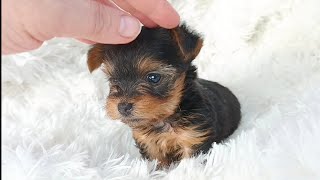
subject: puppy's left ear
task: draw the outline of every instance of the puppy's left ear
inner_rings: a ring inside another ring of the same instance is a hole
[[[180,53],[183,59],[186,63],[189,63],[196,58],[196,57],[199,53],[201,49],[203,44],[203,40],[200,36],[200,35],[190,30],[184,24],[171,30],[173,40],[177,43],[178,47],[179,47]]]

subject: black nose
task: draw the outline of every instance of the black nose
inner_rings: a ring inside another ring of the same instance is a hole
[[[118,106],[118,110],[122,115],[126,116],[130,115],[133,109],[133,104],[131,103],[119,103]]]

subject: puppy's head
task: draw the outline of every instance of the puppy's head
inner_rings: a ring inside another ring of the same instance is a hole
[[[165,119],[171,115],[174,114],[179,105],[185,84],[186,73],[190,66],[191,62],[198,54],[202,46],[202,39],[196,34],[189,31],[184,25],[171,30],[160,28],[151,29],[143,28],[138,38],[129,44],[119,45],[110,45],[98,44],[88,51],[88,65],[90,72],[101,66],[104,71],[109,78],[110,88],[109,96],[106,103],[107,113],[112,119],[121,119],[124,123],[143,125],[155,123]]]

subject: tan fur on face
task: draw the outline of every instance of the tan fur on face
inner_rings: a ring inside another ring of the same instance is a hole
[[[136,141],[145,149],[148,154],[150,158],[159,160],[161,165],[167,166],[170,162],[168,160],[167,154],[174,154],[181,159],[184,158],[189,158],[194,153],[193,150],[194,147],[203,143],[207,138],[209,132],[203,131],[197,131],[196,128],[198,127],[174,127],[170,126],[169,130],[165,132],[159,133],[150,130],[150,128],[144,129],[143,130],[139,129],[133,129],[133,135]],[[189,117],[180,117],[186,119],[195,118],[196,117]]]
[[[172,115],[178,107],[183,91],[184,85],[185,75],[181,75],[176,81],[173,88],[172,92],[171,92],[169,97],[162,99],[148,95],[140,96],[135,99],[132,101],[134,105],[134,116],[138,118],[150,120],[148,121],[160,121]]]
[[[162,65],[162,63],[157,61],[155,61],[149,58],[142,58],[142,59],[138,61],[137,66],[138,72],[140,72],[140,74],[145,74],[152,71],[158,70]]]
[[[113,119],[120,119],[121,117],[121,116],[118,110],[118,105],[120,101],[120,99],[119,98],[109,97],[107,100],[106,107],[108,117],[109,116]]]
[[[159,99],[152,96],[147,95],[145,96],[141,96],[132,102],[134,102],[134,116],[140,119],[146,119],[150,121],[160,121],[173,114],[174,112],[177,107],[177,102],[178,102],[177,98],[169,97],[170,100],[164,99]]]
[[[150,72],[156,71],[160,73],[162,73],[166,75],[174,75],[172,74],[176,73],[176,69],[173,67],[169,65],[166,65],[158,61],[148,58],[143,58],[138,62],[137,67],[138,71],[141,75],[145,75]]]
[[[142,119],[145,121],[149,121],[149,123],[152,123],[163,120],[168,117],[172,115],[178,107],[183,91],[184,85],[185,75],[181,75],[176,81],[174,85],[173,89],[169,97],[162,99],[157,98],[150,95],[142,95],[130,100],[126,100],[126,102],[133,103],[133,108],[134,108],[132,116],[135,119]],[[121,117],[118,111],[118,105],[121,100],[120,98],[116,97],[109,96],[107,100],[107,114],[113,119],[120,119]]]

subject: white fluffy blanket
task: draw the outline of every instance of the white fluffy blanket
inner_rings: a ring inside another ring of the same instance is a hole
[[[243,120],[239,128],[224,144],[214,145],[210,154],[184,160],[177,166],[168,171],[155,171],[155,162],[148,162],[141,159],[132,139],[130,129],[121,123],[112,121],[105,117],[104,102],[108,91],[107,82],[101,71],[96,71],[93,75],[89,74],[86,65],[86,52],[89,47],[69,39],[55,39],[44,44],[40,49],[33,52],[4,57],[1,62],[2,66],[2,160],[1,164],[4,179],[32,180],[37,179],[52,179],[56,180],[71,179],[83,180],[94,179],[213,179],[233,180],[237,179],[252,180],[275,179],[283,180],[290,179],[320,179],[320,12],[320,0],[191,0],[187,1],[171,0],[180,13],[183,19],[205,36],[205,44],[195,63],[199,68],[200,77],[216,81],[230,88],[239,98],[242,105]],[[203,160],[208,160],[204,165]]]

